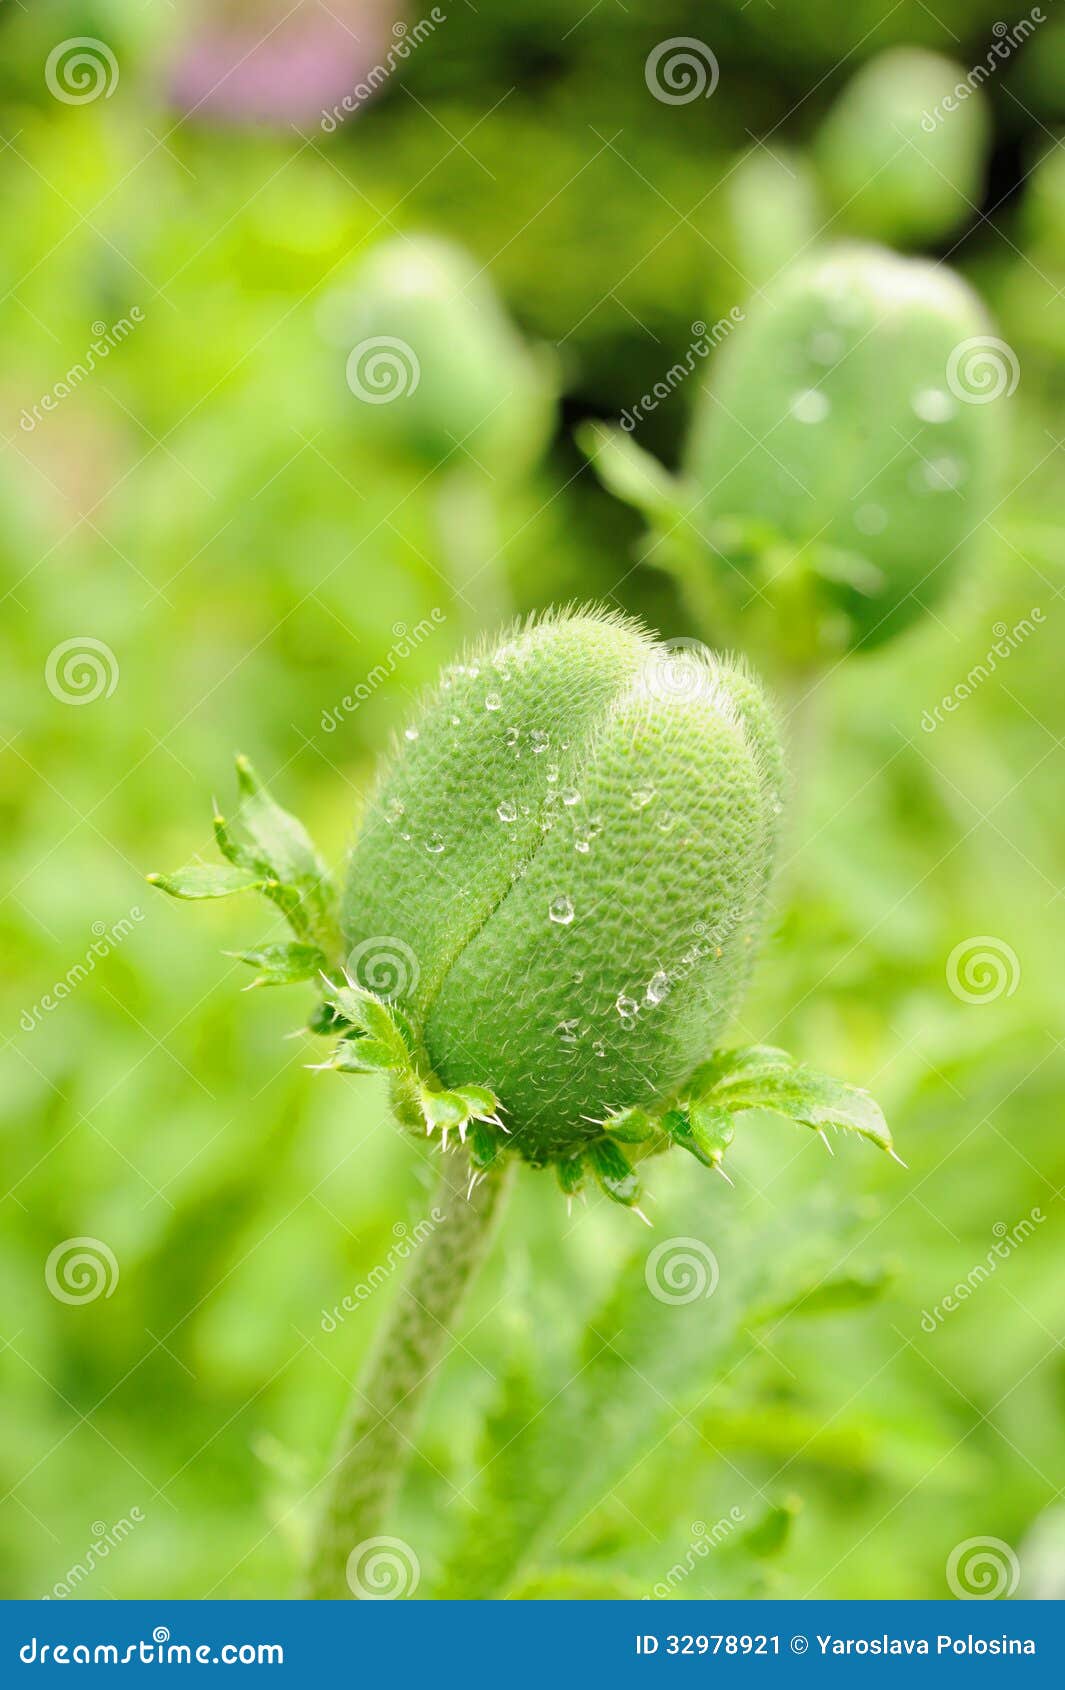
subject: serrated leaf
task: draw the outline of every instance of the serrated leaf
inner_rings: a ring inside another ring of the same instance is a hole
[[[758,1077],[740,1078],[728,1085],[726,1101],[731,1111],[765,1108],[818,1131],[829,1125],[858,1133],[886,1151],[892,1151],[892,1138],[879,1106],[868,1092],[813,1069],[799,1066],[789,1071],[764,1073]]]
[[[588,1147],[587,1158],[596,1179],[603,1191],[615,1202],[630,1207],[636,1204],[640,1195],[640,1183],[631,1165],[619,1146],[604,1138],[593,1141]]]
[[[316,939],[330,953],[337,947],[335,895],[328,869],[302,824],[274,800],[246,757],[237,757],[237,782],[241,797],[239,820],[248,842],[235,837],[219,815],[214,820],[215,835],[220,849],[234,865],[256,871],[276,883],[268,893],[281,907],[300,936]]]
[[[259,970],[258,977],[252,983],[252,987],[295,983],[317,977],[327,964],[324,953],[314,946],[298,942],[267,945],[247,951],[226,953]]]
[[[224,897],[245,891],[263,889],[264,877],[250,870],[234,866],[190,864],[169,874],[152,873],[147,878],[149,883],[177,898],[192,900]]]

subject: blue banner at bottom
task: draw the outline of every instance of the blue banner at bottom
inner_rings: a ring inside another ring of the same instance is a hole
[[[276,1683],[334,1672],[346,1683],[378,1682],[405,1672],[471,1673],[516,1687],[595,1682],[609,1686],[686,1684],[711,1672],[720,1684],[844,1684],[858,1665],[883,1677],[961,1685],[990,1672],[998,1682],[1035,1683],[1051,1674],[1060,1683],[1065,1650],[1065,1603],[1024,1601],[630,1602],[425,1602],[411,1600],[307,1603],[278,1601],[18,1602],[0,1604],[0,1682],[14,1683],[97,1675],[214,1676],[224,1685],[227,1670],[263,1676]]]

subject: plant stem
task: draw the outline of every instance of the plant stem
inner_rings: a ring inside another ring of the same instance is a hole
[[[412,1447],[412,1435],[429,1381],[452,1337],[452,1328],[465,1292],[486,1254],[511,1176],[511,1156],[485,1176],[467,1199],[468,1166],[464,1155],[446,1155],[430,1213],[433,1229],[420,1245],[411,1270],[369,1356],[346,1415],[327,1476],[327,1498],[312,1544],[305,1594],[314,1599],[349,1598],[353,1593],[346,1580],[347,1562],[352,1549],[379,1534],[399,1487]]]

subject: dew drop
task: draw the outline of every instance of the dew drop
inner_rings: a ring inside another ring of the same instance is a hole
[[[407,727],[404,731],[404,736],[407,741],[412,742],[416,741],[420,737],[418,728],[412,725]]]
[[[461,722],[461,718],[457,715],[452,715],[450,718],[450,725],[453,727],[458,727]]]
[[[385,810],[385,818],[390,826],[395,824],[405,813],[405,804],[399,798],[392,798],[387,804]]]
[[[656,795],[654,787],[641,787],[632,790],[630,794],[631,807],[637,811],[643,810],[652,803]]]
[[[583,983],[585,976],[583,970],[576,970],[572,977],[574,985]]]
[[[551,900],[549,907],[549,919],[554,923],[561,925],[568,925],[573,921],[575,912],[572,900],[566,895],[560,895]]]
[[[588,854],[590,851],[590,842],[587,838],[578,837],[574,842],[574,849],[580,854]]]
[[[508,824],[514,822],[517,818],[517,807],[513,801],[509,800],[503,800],[497,807],[497,815],[500,821]]]
[[[561,796],[563,804],[570,807],[574,806],[581,801],[581,795],[579,791],[573,788],[567,788],[562,791]]]
[[[507,728],[505,742],[508,747],[513,747],[517,746],[520,735],[520,729],[516,726],[512,726]]]
[[[434,832],[427,837],[425,844],[425,849],[432,854],[440,854],[445,850],[446,844],[443,836],[438,832]]]
[[[562,1021],[555,1027],[555,1032],[563,1044],[569,1047],[575,1047],[579,1038],[580,1024],[579,1018],[571,1018]]]
[[[594,1041],[592,1048],[596,1057],[601,1060],[606,1057],[606,1043],[604,1039],[600,1038]]]
[[[664,833],[668,833],[672,830],[676,823],[677,818],[673,812],[669,810],[664,810],[656,819],[656,825],[659,830]]]
[[[631,997],[622,992],[615,1001],[615,1007],[624,1022],[626,1018],[635,1018],[639,1012],[639,1004]]]
[[[491,692],[486,695],[484,702],[484,706],[487,711],[492,712],[499,710],[501,707],[501,698],[499,694],[495,692]]]
[[[530,745],[534,754],[541,754],[549,748],[550,742],[550,736],[545,730],[533,729],[530,734]],[[557,768],[553,777],[557,780]]]
[[[829,414],[831,407],[828,397],[819,390],[811,388],[805,390],[794,397],[790,406],[791,414],[799,421],[805,424],[817,424],[824,420]]]
[[[652,977],[645,989],[645,1001],[652,1005],[659,1005],[668,994],[670,987],[669,977],[665,971],[659,970]]]

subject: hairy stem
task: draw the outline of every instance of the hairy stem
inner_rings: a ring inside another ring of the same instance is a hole
[[[467,1199],[465,1156],[446,1155],[431,1211],[433,1229],[420,1245],[407,1280],[377,1339],[354,1393],[326,1476],[326,1501],[312,1543],[305,1594],[314,1599],[349,1598],[353,1593],[345,1577],[351,1550],[379,1534],[399,1488],[412,1445],[412,1435],[429,1382],[452,1337],[453,1324],[465,1292],[487,1252],[511,1175],[511,1157],[485,1176]]]

